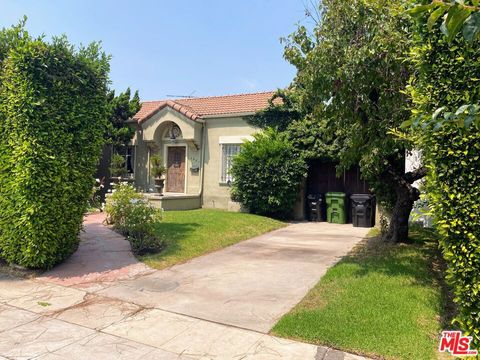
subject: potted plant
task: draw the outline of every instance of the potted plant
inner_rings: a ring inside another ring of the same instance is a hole
[[[127,176],[127,169],[125,165],[125,159],[122,155],[118,154],[115,154],[112,156],[111,165],[109,169],[110,171],[110,178],[113,183],[116,184],[120,183],[121,179]]]
[[[151,156],[150,160],[152,176],[153,174],[154,178],[156,191],[161,195],[163,191],[164,185],[164,180],[163,176],[166,170],[165,166],[163,164],[163,159],[160,155],[156,154]]]

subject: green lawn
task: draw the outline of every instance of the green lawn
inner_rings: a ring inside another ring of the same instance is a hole
[[[440,263],[433,234],[425,230],[418,229],[411,233],[412,244],[387,245],[374,238],[358,246],[351,254],[329,270],[321,280],[294,309],[280,320],[271,332],[276,335],[329,346],[342,350],[390,359],[433,359],[437,357],[438,338],[442,325],[443,313],[447,303],[447,296],[439,272]]]
[[[161,269],[222,248],[267,232],[283,227],[285,223],[265,217],[250,214],[206,209],[165,212],[163,220],[157,227],[158,234],[166,240],[168,246],[160,253],[141,257],[142,261],[153,268]]]

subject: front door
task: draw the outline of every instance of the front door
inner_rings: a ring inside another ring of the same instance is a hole
[[[186,147],[178,147],[168,147],[167,168],[166,188],[166,192],[183,193],[185,190],[185,163]]]

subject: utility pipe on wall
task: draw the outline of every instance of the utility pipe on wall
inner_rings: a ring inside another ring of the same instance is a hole
[[[203,201],[202,198],[203,194],[204,176],[204,161],[205,157],[206,137],[206,122],[202,120],[202,138],[200,160],[200,186],[198,194],[199,198],[200,196],[201,205],[203,205]]]

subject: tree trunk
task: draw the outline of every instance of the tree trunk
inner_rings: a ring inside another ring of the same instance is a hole
[[[413,206],[414,202],[419,199],[419,193],[417,189],[411,186],[411,190],[402,186],[398,188],[396,192],[397,196],[396,202],[392,212],[388,231],[386,236],[386,240],[393,243],[404,242],[408,242],[409,219]]]
[[[419,199],[420,195],[419,190],[411,185],[417,180],[423,178],[426,174],[427,170],[424,166],[416,170],[400,175],[398,174],[390,168],[386,172],[388,179],[387,181],[395,188],[396,196],[396,202],[392,212],[388,231],[385,240],[392,243],[404,242],[408,242],[409,218],[415,201]]]

